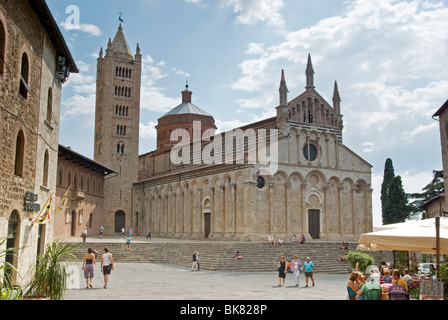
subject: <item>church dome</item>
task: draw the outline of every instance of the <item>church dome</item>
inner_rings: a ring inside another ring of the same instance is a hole
[[[192,93],[193,92],[188,89],[188,83],[185,90],[182,93],[182,103],[164,115],[163,114],[162,118],[167,116],[178,115],[188,114],[197,115],[207,116],[211,117],[213,116],[203,110],[197,106],[191,103],[191,99]]]
[[[180,140],[175,141],[171,140],[171,135],[174,130],[176,134],[180,130],[191,138],[203,138],[205,133],[208,136],[213,135],[216,129],[214,117],[197,106],[193,104],[191,98],[193,93],[188,88],[188,83],[185,90],[182,93],[182,103],[158,119],[158,123],[156,127],[157,133],[157,152],[160,153],[167,151]],[[197,127],[199,122],[199,128]]]

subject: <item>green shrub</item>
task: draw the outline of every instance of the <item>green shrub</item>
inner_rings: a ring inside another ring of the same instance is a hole
[[[370,265],[374,264],[374,258],[369,255],[365,253],[354,251],[349,251],[347,255],[345,256],[347,260],[351,265],[354,269],[355,268],[357,263],[358,263],[358,269],[359,271],[364,273],[367,267]]]

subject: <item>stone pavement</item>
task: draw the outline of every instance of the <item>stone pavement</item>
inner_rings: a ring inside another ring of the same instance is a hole
[[[308,288],[305,288],[305,277],[303,272],[300,276],[300,286],[295,288],[293,274],[287,273],[285,287],[278,287],[277,271],[258,273],[260,272],[224,272],[203,270],[193,272],[188,268],[169,265],[142,263],[115,263],[115,270],[111,273],[107,289],[103,288],[103,276],[100,270],[100,261],[95,266],[95,272],[92,289],[86,289],[81,263],[74,264],[70,287],[65,296],[65,300],[256,300],[345,300],[347,296],[346,287],[349,275],[315,274],[315,286],[311,287],[311,280]],[[236,263],[244,263],[243,260]]]

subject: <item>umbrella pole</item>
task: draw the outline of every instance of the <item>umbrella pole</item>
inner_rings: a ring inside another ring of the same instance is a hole
[[[436,224],[436,268],[437,280],[439,277],[440,259],[440,218],[438,215],[436,218],[435,216]]]

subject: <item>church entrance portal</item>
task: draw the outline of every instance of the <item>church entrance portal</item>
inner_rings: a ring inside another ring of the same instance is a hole
[[[208,238],[209,234],[210,236],[211,228],[211,214],[210,212],[206,212],[205,214],[204,212],[204,220],[205,234],[205,238]]]
[[[118,210],[115,214],[115,219],[114,223],[115,229],[115,233],[120,232],[122,228],[125,228],[125,215],[124,211],[120,210]]]
[[[310,235],[313,239],[319,239],[320,224],[319,219],[320,214],[319,210],[308,210],[309,214],[308,219],[309,225],[308,227]]]

